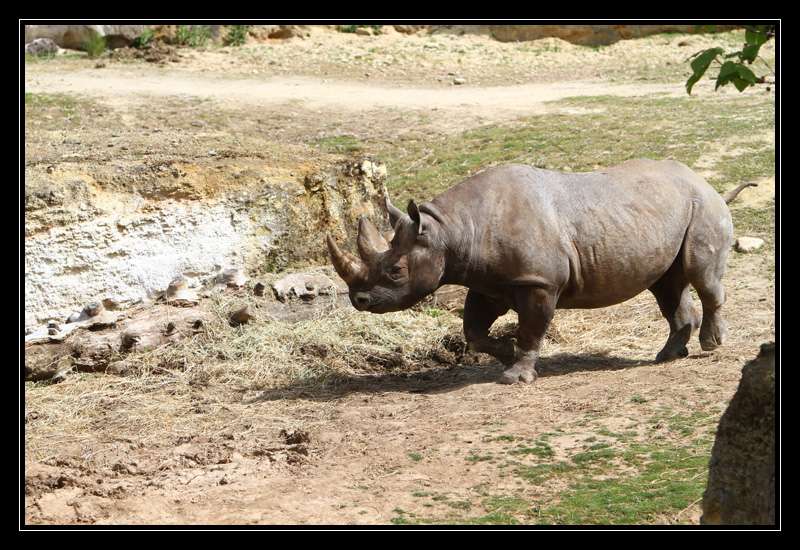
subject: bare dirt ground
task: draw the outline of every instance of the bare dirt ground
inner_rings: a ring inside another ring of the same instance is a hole
[[[774,339],[774,244],[759,254],[731,256],[727,277],[729,342],[714,353],[701,352],[695,335],[687,358],[663,366],[651,363],[667,336],[667,327],[649,293],[607,310],[558,311],[534,385],[505,386],[494,383],[502,367],[485,359],[450,355],[434,362],[409,360],[404,368],[383,367],[365,355],[369,368],[339,370],[330,379],[318,374],[338,359],[300,346],[323,336],[342,353],[360,353],[363,340],[389,352],[403,351],[402,335],[412,334],[432,350],[445,348],[443,335],[459,332],[458,312],[434,307],[377,317],[339,309],[287,331],[286,355],[257,358],[274,371],[295,356],[320,369],[291,378],[248,380],[237,357],[203,339],[179,368],[121,378],[100,373],[74,375],[59,384],[25,383],[25,522],[39,524],[134,524],[697,523],[708,454],[718,420],[735,391],[744,361],[757,355],[760,343]],[[678,97],[684,94],[680,75],[659,73],[714,40],[712,36],[658,36],[591,50],[552,40],[503,45],[485,37],[361,37],[334,34],[272,44],[187,52],[181,62],[158,68],[142,63],[107,62],[102,69],[83,59],[58,59],[26,64],[25,92],[41,98],[26,122],[26,166],[62,168],[179,158],[188,163],[208,158],[208,150],[228,151],[227,163],[243,162],[258,155],[277,166],[301,165],[322,155],[314,141],[350,133],[380,152],[388,141],[443,139],[489,124],[514,127],[523,116],[582,116],[604,108],[558,103],[569,96]],[[742,145],[727,141],[704,156],[699,167],[718,174],[723,158]],[[742,207],[774,209],[774,173]],[[224,338],[279,338],[260,324],[253,328],[225,329]],[[464,75],[467,85],[452,86],[452,75]],[[613,80],[600,76],[625,65]],[[710,82],[696,88],[710,95]]]

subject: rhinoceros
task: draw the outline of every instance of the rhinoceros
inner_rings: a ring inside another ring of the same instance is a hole
[[[743,184],[724,197],[684,164],[674,161],[631,160],[610,168],[586,173],[562,173],[519,164],[496,166],[473,175],[426,203],[409,202],[406,213],[393,206],[386,195],[386,205],[393,232],[384,237],[366,217],[360,219],[357,239],[358,257],[341,249],[330,235],[325,238],[333,265],[348,286],[350,299],[356,310],[383,313],[410,308],[446,283],[467,286],[463,326],[465,338],[472,350],[490,354],[507,366],[499,381],[503,383],[532,382],[538,377],[535,367],[546,330],[557,308],[599,308],[621,303],[647,290],[651,291],[670,327],[669,337],[655,360],[660,363],[688,356],[687,343],[698,326],[702,350],[713,350],[723,343],[728,329],[720,311],[726,299],[722,279],[734,233],[728,204],[747,184]],[[489,330],[495,320],[510,309],[518,313],[517,345],[490,337]],[[702,303],[702,320],[693,306],[688,285],[694,286]]]

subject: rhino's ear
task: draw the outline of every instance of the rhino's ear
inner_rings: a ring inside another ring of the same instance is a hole
[[[420,213],[418,208],[416,204],[413,200],[410,200],[407,208],[408,214],[414,224],[416,228],[416,233],[418,234],[422,233],[422,226]]]

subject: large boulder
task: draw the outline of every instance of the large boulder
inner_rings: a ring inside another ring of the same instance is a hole
[[[762,344],[759,355],[744,366],[739,387],[720,422],[710,461],[708,485],[703,498],[701,523],[712,525],[775,525],[775,343]]]
[[[111,49],[128,46],[149,26],[146,25],[25,25],[25,41],[27,45],[37,39],[44,38],[49,39],[62,48],[77,50],[83,50],[86,42],[94,36],[103,36],[106,40],[106,46]]]
[[[31,55],[37,56],[44,55],[55,55],[59,49],[57,44],[52,40],[48,38],[38,38],[25,45],[25,53]]]

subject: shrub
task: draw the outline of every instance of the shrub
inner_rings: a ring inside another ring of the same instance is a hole
[[[94,58],[103,54],[106,49],[106,41],[104,37],[96,33],[92,33],[89,39],[84,42],[83,48],[88,54],[90,58]]]
[[[143,31],[133,42],[133,47],[138,48],[143,48],[148,46],[152,41],[154,37],[154,33],[153,29],[148,28]]]
[[[211,30],[209,26],[201,25],[190,25],[192,26],[182,25],[178,27],[176,34],[176,40],[177,44],[192,47],[203,47],[211,37]]]
[[[224,44],[230,46],[241,46],[245,43],[249,29],[249,25],[234,25],[229,28],[224,40]]]

